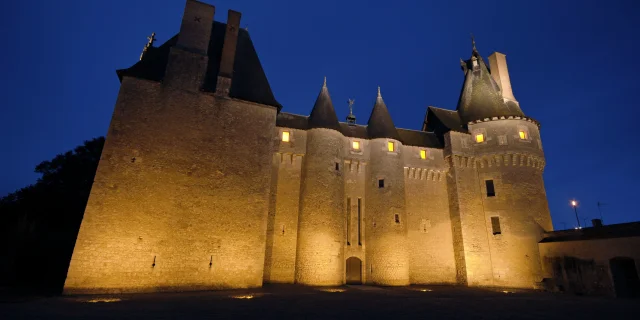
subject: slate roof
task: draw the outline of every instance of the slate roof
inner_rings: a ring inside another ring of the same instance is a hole
[[[372,139],[379,138],[389,138],[401,141],[400,137],[380,93],[380,88],[378,88],[378,95],[367,125],[368,136]]]
[[[458,112],[463,125],[471,121],[480,120],[487,118],[503,116],[524,116],[523,112],[515,103],[505,104],[501,95],[499,87],[491,75],[484,61],[474,46],[471,58],[462,62],[462,67],[465,74],[465,78],[456,109]],[[472,66],[475,60],[477,63],[477,67]]]
[[[326,77],[323,85],[308,119],[308,124],[309,128],[324,128],[333,129],[337,131],[341,130],[338,119],[335,112],[326,83]]]
[[[273,94],[251,39],[246,29],[239,29],[234,66],[234,73],[229,95],[234,98],[277,107],[279,111],[282,107],[275,98]],[[116,70],[118,77],[122,80],[123,76],[130,76],[155,81],[162,81],[164,77],[170,48],[177,43],[178,34],[160,46],[149,48],[143,59],[129,68]],[[226,24],[217,21],[213,23],[208,52],[208,66],[202,91],[215,92],[219,67],[226,28]]]
[[[590,240],[629,237],[640,237],[640,222],[630,222],[632,223],[627,223],[608,225],[597,227],[591,227],[579,229],[562,230],[545,233],[545,237],[539,243],[543,243],[571,241]]]
[[[452,110],[442,109],[431,106],[428,107],[423,126],[423,131],[432,132],[441,135],[449,131],[456,131],[466,133],[467,131],[461,122],[458,112]]]
[[[443,145],[436,135],[435,133],[404,129],[397,129],[399,136],[399,140],[405,145],[432,148],[443,148]],[[312,128],[309,125],[309,117],[305,116],[281,112],[277,115],[276,122],[276,126],[279,127],[290,128],[302,130],[307,130]],[[373,139],[368,134],[367,126],[359,125],[351,125],[341,121],[339,124],[340,129],[339,130],[344,136],[349,137],[363,139]]]

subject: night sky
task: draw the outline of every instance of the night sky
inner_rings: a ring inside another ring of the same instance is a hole
[[[308,115],[326,75],[334,105],[342,122],[348,113],[347,98],[354,98],[357,123],[366,123],[375,99],[378,84],[397,127],[420,129],[428,105],[455,110],[463,79],[458,59],[471,56],[470,32],[475,35],[479,53],[486,59],[495,50],[506,54],[513,90],[525,114],[539,121],[547,164],[544,175],[549,205],[556,230],[577,225],[569,201],[577,198],[581,218],[590,219],[598,217],[597,201],[607,204],[601,207],[605,224],[640,220],[638,205],[640,173],[639,103],[640,35],[640,1],[401,1],[301,1],[207,0],[216,7],[216,20],[226,22],[228,8],[242,12],[241,27],[247,27],[273,90],[285,112]],[[185,1],[130,0],[76,1],[4,1],[0,12],[3,46],[0,127],[0,197],[36,181],[38,175],[32,172],[35,166],[92,138],[106,134],[120,84],[114,70],[135,64],[149,34],[156,31],[158,46],[178,32]]]

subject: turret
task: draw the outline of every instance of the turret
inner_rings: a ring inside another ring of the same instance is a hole
[[[297,283],[309,285],[342,285],[344,280],[344,228],[345,228],[343,159],[344,137],[339,130],[339,124],[336,116],[325,80],[308,120],[309,128],[307,134],[306,153],[303,162],[301,181],[300,204],[300,210],[298,220],[298,232],[295,279]]]
[[[367,131],[369,136],[370,162],[367,168],[367,177],[365,191],[367,197],[366,208],[366,235],[367,239],[366,254],[368,282],[380,285],[409,285],[409,267],[406,243],[405,183],[403,172],[404,164],[402,154],[402,143],[378,88],[378,95],[368,123]]]
[[[451,131],[445,134],[445,154],[451,167],[448,182],[455,248],[460,281],[470,285],[532,288],[541,280],[540,260],[537,243],[541,238],[541,233],[552,228],[542,176],[544,159],[537,122],[525,116],[519,106],[510,99],[506,99],[477,50],[474,43],[471,58],[463,63],[465,77],[457,109],[462,126],[467,130],[468,134]],[[435,117],[444,118],[434,113]]]

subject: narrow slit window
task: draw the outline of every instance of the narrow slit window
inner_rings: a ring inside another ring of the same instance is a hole
[[[395,147],[394,142],[389,141],[388,144],[388,150],[389,152],[393,152],[395,151]]]
[[[384,179],[379,179],[378,182],[378,187],[380,188],[384,188]]]
[[[481,143],[484,142],[485,138],[484,140],[484,134],[480,133],[481,134],[476,134],[475,137],[477,143]]]
[[[339,169],[339,164],[337,161],[335,164],[335,170],[338,171],[339,171],[340,167]]]
[[[422,159],[426,159],[426,150],[420,150],[420,158]]]
[[[358,245],[361,245],[361,198],[358,198],[357,203],[357,216],[358,220],[357,225],[358,235],[357,233],[358,241]]]
[[[519,134],[520,139],[525,140],[528,138],[527,135],[526,131],[522,130],[521,131],[520,129]]]
[[[290,132],[286,131],[283,131],[282,134],[282,141],[285,142],[289,142],[290,140]]]
[[[501,234],[501,229],[499,217],[491,217],[492,230],[493,234],[494,235]]]
[[[486,191],[487,197],[494,197],[495,195],[495,189],[493,180],[487,180],[485,181],[486,187]]]
[[[351,232],[350,234],[351,226],[351,198],[347,198],[347,212],[346,231],[346,241],[348,247],[350,244]]]
[[[352,141],[352,149],[356,150],[360,150],[360,142],[358,141]]]
[[[400,218],[399,214],[396,213],[394,216],[395,223],[398,224],[400,223]]]

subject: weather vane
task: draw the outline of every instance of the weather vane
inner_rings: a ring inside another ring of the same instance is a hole
[[[471,33],[471,37],[472,43],[473,51],[477,51],[476,46],[475,38],[474,37],[473,33]]]
[[[347,117],[347,122],[350,124],[355,124],[356,118],[353,114],[353,105],[355,102],[355,100],[353,99],[348,99],[349,114]]]
[[[152,47],[156,39],[155,38],[155,32],[154,32],[151,34],[152,35],[147,37],[148,41],[148,42],[143,49],[143,50],[140,56],[140,60],[142,60],[143,57],[150,47]]]

